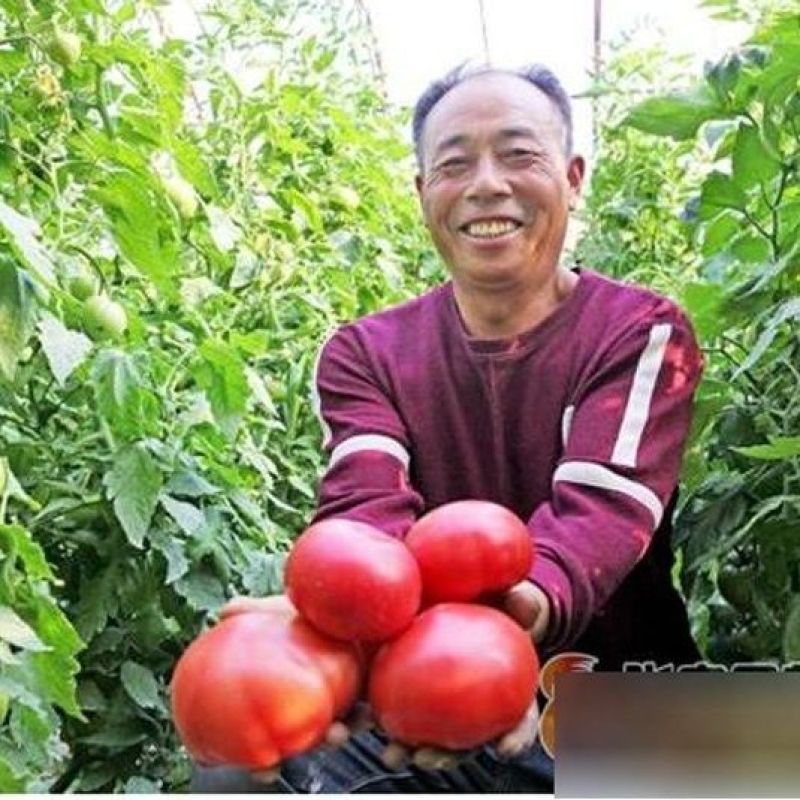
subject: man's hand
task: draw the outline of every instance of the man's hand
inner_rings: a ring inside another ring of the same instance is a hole
[[[529,633],[535,643],[541,641],[546,633],[549,620],[549,600],[543,591],[531,581],[524,580],[510,589],[503,598],[502,609]],[[419,768],[427,770],[452,770],[468,755],[470,751],[453,751],[425,746],[416,750],[392,741],[384,751],[383,760],[387,768],[396,770],[409,761]],[[537,737],[539,716],[537,700],[535,699],[518,725],[495,742],[497,754],[502,758],[514,758],[534,746]],[[343,746],[352,735],[375,725],[366,703],[358,703],[346,720],[333,722],[325,738],[325,744],[334,747]],[[284,595],[266,598],[235,598],[221,610],[221,618],[244,611],[256,611],[292,613],[294,608]],[[267,783],[275,779],[280,771],[276,768],[253,776]]]
[[[383,755],[384,764],[391,769],[396,770],[409,761],[417,767],[426,770],[449,770],[454,768],[473,751],[453,751],[431,747],[424,747],[413,750],[393,741],[386,748]],[[497,755],[503,759],[509,759],[517,756],[532,748],[536,741],[538,732],[539,713],[537,701],[536,697],[518,725],[499,739],[495,744]]]
[[[274,613],[291,616],[297,613],[293,605],[286,595],[282,594],[265,597],[237,596],[229,600],[221,609],[219,615],[220,620],[239,613],[249,613],[253,612]]]
[[[503,599],[502,606],[506,613],[531,634],[534,643],[540,643],[544,638],[549,626],[550,616],[550,604],[547,595],[535,583],[526,579],[515,585],[508,591]]]

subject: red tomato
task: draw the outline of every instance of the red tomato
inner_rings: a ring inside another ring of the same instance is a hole
[[[529,635],[501,611],[479,605],[444,603],[424,611],[400,637],[384,646],[373,663],[369,686],[369,699],[379,724],[393,739],[414,747],[431,746],[457,750],[466,749],[488,742],[509,731],[519,723],[535,697],[538,677],[538,659]]]
[[[417,521],[408,532],[404,542],[417,559],[422,576],[424,601],[426,605],[448,601],[472,601],[485,594],[506,590],[526,577],[533,563],[534,549],[530,533],[525,525],[513,512],[495,503],[477,500],[463,500],[446,504],[430,512]]]
[[[266,770],[288,757],[313,748],[321,742],[332,721],[346,714],[359,692],[362,674],[357,647],[325,637],[285,606],[266,613],[253,613],[244,608],[231,611],[218,625],[200,635],[187,649],[176,666],[171,686],[173,718],[181,738],[191,755],[204,765],[227,765]]]
[[[330,519],[314,524],[303,533],[294,544],[286,563],[285,580],[288,595],[300,613],[322,632],[339,639],[351,641],[380,642],[395,636],[408,626],[419,608],[421,596],[421,579],[416,561],[403,543],[366,524],[342,519]]]

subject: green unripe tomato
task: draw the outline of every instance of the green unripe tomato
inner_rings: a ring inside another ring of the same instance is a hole
[[[80,37],[73,33],[57,28],[56,28],[50,40],[47,45],[47,51],[51,58],[62,66],[68,68],[77,63],[81,55],[82,45]]]
[[[350,210],[356,209],[360,204],[361,200],[359,194],[354,190],[347,186],[338,186],[333,189],[332,193],[333,199]]]
[[[83,305],[84,319],[84,324],[88,332],[96,339],[102,339],[107,338],[116,339],[122,336],[127,327],[127,315],[123,306],[113,301],[106,294],[96,294],[85,300]]]
[[[68,280],[67,288],[70,294],[78,300],[85,300],[94,295],[97,291],[96,282],[92,274],[87,270],[82,270],[72,275]]]
[[[166,194],[175,205],[180,215],[184,219],[191,219],[197,211],[198,205],[198,201],[197,196],[192,185],[179,175],[173,175],[168,177],[164,177],[162,181]]]
[[[717,581],[720,592],[728,603],[739,612],[750,610],[753,606],[753,591],[756,576],[750,569],[737,569],[730,565],[726,565],[720,572]]]

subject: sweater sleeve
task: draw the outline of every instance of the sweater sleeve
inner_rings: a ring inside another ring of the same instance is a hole
[[[557,650],[568,646],[578,638],[629,572],[646,553],[679,477],[683,449],[691,423],[693,396],[702,374],[703,360],[688,319],[676,307],[662,303],[660,315],[649,314],[622,334],[597,362],[595,368],[581,382],[563,421],[564,449],[553,476],[551,498],[536,509],[528,522],[539,555],[529,577],[547,593],[551,603],[551,622],[546,645]]]
[[[423,510],[423,499],[409,483],[410,444],[406,428],[387,389],[379,381],[365,348],[352,327],[346,326],[335,331],[322,346],[319,353],[312,392],[323,433],[323,447],[330,460],[320,482],[317,508],[312,522],[334,517],[352,519],[370,524],[395,537],[402,537]]]

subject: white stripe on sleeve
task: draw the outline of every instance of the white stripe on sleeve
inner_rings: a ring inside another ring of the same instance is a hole
[[[672,331],[672,324],[658,324],[651,329],[648,343],[641,355],[635,371],[634,377],[621,425],[611,459],[612,463],[623,466],[635,467],[641,438],[649,415],[651,401],[664,356]]]
[[[410,461],[409,453],[400,443],[388,436],[376,434],[363,434],[347,438],[334,448],[331,454],[329,465],[329,469],[342,459],[347,456],[357,452],[368,451],[376,451],[385,453],[398,459],[407,471]]]
[[[566,448],[568,438],[574,413],[575,409],[574,404],[566,407],[563,413],[561,426],[562,430],[562,447]]]
[[[323,433],[322,447],[327,449],[332,437],[332,432],[322,413],[321,406],[321,399],[318,384],[318,373],[321,359],[324,348],[332,338],[336,332],[336,327],[328,332],[318,350],[312,372],[310,390],[312,407],[319,421]]]
[[[646,486],[619,475],[601,465],[589,462],[572,461],[561,464],[556,470],[553,476],[553,483],[564,481],[619,492],[635,500],[647,508],[653,516],[654,522],[654,527],[658,527],[664,512],[663,506],[654,492]]]

